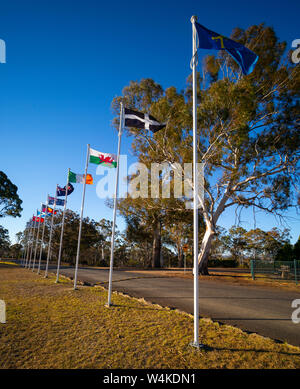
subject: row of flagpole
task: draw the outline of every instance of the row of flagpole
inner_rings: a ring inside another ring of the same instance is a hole
[[[59,281],[59,275],[61,259],[62,250],[62,246],[64,230],[64,224],[67,201],[67,198],[68,194],[67,190],[69,183],[69,179],[70,167],[68,170],[66,188],[65,199],[64,204],[64,208],[62,218],[62,225],[60,239],[60,243],[58,259],[57,266],[56,283],[60,282]]]
[[[194,185],[193,198],[194,208],[193,212],[194,236],[194,266],[193,270],[194,278],[194,340],[192,345],[196,347],[200,347],[199,342],[199,307],[198,302],[199,296],[198,273],[198,194],[196,182],[197,174],[197,82],[196,77],[197,55],[197,47],[196,40],[197,34],[195,24],[198,18],[194,15],[191,19],[193,32],[193,50],[192,65],[193,87],[193,181]],[[114,260],[114,249],[115,231],[119,174],[119,165],[121,142],[121,137],[124,125],[124,108],[122,102],[120,105],[120,118],[118,136],[118,144],[117,165],[114,200],[110,263],[109,275],[108,298],[107,305],[109,308],[112,304],[111,300],[112,290],[112,280]],[[78,289],[77,288],[78,268],[80,255],[80,246],[86,187],[86,179],[84,179],[81,207],[75,268],[74,281],[74,290]],[[31,229],[27,232],[28,244],[24,251],[23,263],[25,268],[30,268],[31,263],[33,246],[35,237],[36,220]],[[67,181],[61,230],[59,251],[57,264],[56,279],[55,283],[59,283],[59,274],[61,262],[65,215],[67,202],[69,178],[70,169],[68,169]],[[53,223],[56,206],[57,196],[57,187],[54,201],[50,228],[47,258],[45,272],[45,277],[48,277],[48,270],[51,251],[51,244],[53,229]],[[38,268],[38,274],[40,273],[42,253],[44,241],[45,226],[46,222],[49,196],[48,196],[40,246],[40,252]],[[35,247],[32,269],[34,272],[40,227],[40,219],[38,225]],[[87,177],[90,150],[90,146],[88,143],[84,178]]]
[[[193,268],[194,280],[194,341],[192,345],[198,348],[203,346],[199,344],[199,308],[198,301],[199,297],[198,272],[198,204],[199,202],[198,193],[197,152],[197,142],[198,138],[197,129],[197,79],[196,75],[197,59],[197,36],[200,48],[219,50],[226,50],[239,65],[244,75],[250,74],[253,70],[258,59],[257,55],[243,45],[206,28],[198,23],[196,16],[192,16],[191,20],[192,26],[192,43],[193,41],[192,56],[193,96],[193,188],[193,212],[194,264]],[[164,127],[148,114],[142,114],[125,108],[125,115],[123,106],[121,102],[120,111],[120,118],[118,140],[117,168],[116,177],[113,216],[113,224],[111,242],[111,250],[109,280],[108,302],[106,306],[111,306],[112,278],[114,255],[114,243],[119,174],[119,163],[121,138],[123,127],[128,125],[132,127],[141,128],[136,125],[138,121],[143,122],[144,127],[155,132]],[[87,172],[90,152],[90,147],[88,144],[84,181],[80,218],[80,224],[79,228],[74,281],[74,289],[76,289],[80,251],[80,245],[85,196]],[[30,241],[34,242],[35,233],[34,226],[27,232],[28,244],[24,251],[23,263],[30,268],[33,246],[30,247]],[[62,243],[64,219],[66,207],[66,202],[65,200],[64,208],[58,261],[57,268],[57,276],[56,283],[58,281],[61,258]],[[54,212],[53,210],[50,231],[45,278],[47,276],[50,254]],[[43,229],[39,262],[39,273],[40,269],[41,257],[47,213],[46,211]],[[35,264],[37,243],[36,243],[33,262],[33,271]],[[54,202],[54,210],[56,206],[57,194],[57,190]],[[128,123],[123,119],[128,117]],[[39,235],[39,227],[37,233],[37,240]],[[67,186],[66,188],[66,200],[67,198]],[[68,176],[68,181],[70,171],[69,169]]]
[[[195,180],[197,176],[197,101],[196,78],[196,56],[197,52],[196,41],[196,31],[195,26],[196,16],[191,19],[193,26],[193,56],[192,60],[193,78],[193,166],[194,188],[194,283],[194,339],[193,346],[199,347],[199,316],[198,297],[199,295],[198,288],[198,200],[197,185],[195,185]],[[108,298],[107,305],[109,308],[112,304],[111,298],[112,294],[112,280],[114,260],[114,254],[115,232],[118,191],[119,175],[119,167],[121,140],[124,124],[124,108],[122,102],[120,105],[120,113],[118,137],[118,144],[117,165],[114,200],[110,263],[109,275]],[[36,223],[36,219],[27,233],[27,249],[24,250],[23,263],[24,267],[30,269],[32,257],[32,253],[35,239],[35,246],[32,269],[34,272],[37,252],[41,217],[38,222],[37,234],[35,238]],[[80,254],[80,248],[85,197],[86,187],[86,179],[84,179],[81,207],[76,258],[73,289],[77,290],[78,269]],[[61,263],[65,216],[67,201],[70,169],[68,169],[66,189],[60,238],[60,242],[56,274],[56,283],[59,283],[59,274]],[[51,245],[53,230],[53,224],[57,199],[57,185],[54,201],[50,227],[47,257],[45,271],[45,278],[48,278],[49,263],[51,252]],[[47,195],[46,210],[44,218],[40,248],[39,260],[37,273],[40,275],[42,254],[44,242],[45,226],[48,214],[49,195]],[[87,177],[90,150],[90,146],[88,143],[84,178]],[[42,208],[40,214],[42,216]]]
[[[110,263],[109,280],[108,299],[107,306],[111,306],[112,280],[114,253],[115,228],[116,222],[116,216],[118,192],[119,170],[120,151],[121,143],[121,137],[124,124],[124,110],[122,102],[120,108],[120,120],[118,138],[118,146],[117,163],[115,189],[113,215],[113,221],[111,243],[111,250]],[[26,230],[27,247],[25,246],[22,263],[24,267],[30,269],[32,264],[32,271],[34,271],[38,246],[40,226],[42,217],[37,221],[36,217],[31,224],[31,228]],[[77,290],[78,271],[80,252],[80,248],[84,208],[86,188],[86,180],[84,179],[79,226],[77,247],[73,289]],[[68,169],[66,189],[65,194],[64,207],[62,215],[62,221],[60,239],[59,251],[57,263],[56,278],[56,283],[59,283],[59,274],[61,263],[63,240],[65,216],[66,212],[70,169]],[[57,186],[53,206],[51,218],[48,244],[47,257],[45,269],[45,278],[48,277],[49,264],[51,253],[51,246],[53,231],[54,216],[56,209],[58,184]],[[45,227],[48,214],[49,196],[48,194],[47,199],[42,231],[42,235],[40,243],[40,252],[38,266],[38,274],[40,274],[41,266],[41,262],[44,243]],[[87,150],[84,178],[86,179],[90,155],[90,146],[88,143]],[[43,216],[43,206],[42,204],[40,215]],[[33,249],[35,245],[33,261],[32,260]]]
[[[194,339],[193,346],[200,347],[199,342],[199,316],[198,297],[199,295],[198,288],[198,199],[197,186],[194,181]],[[119,175],[119,167],[121,143],[121,138],[124,125],[124,111],[123,102],[120,105],[120,113],[118,137],[117,169],[116,175],[113,214],[113,219],[111,243],[110,266],[109,273],[108,300],[106,306],[112,306],[111,295],[112,297],[112,280],[114,261],[114,254],[115,232],[118,191]],[[196,54],[197,50],[196,43],[196,33],[193,18],[191,20],[193,24],[193,57],[192,61],[193,75],[193,170],[194,179],[197,177],[197,102],[196,79]],[[80,254],[80,248],[84,208],[86,188],[86,179],[84,179],[81,207],[76,258],[73,290],[77,289],[78,270]],[[59,274],[61,261],[65,215],[66,211],[68,191],[70,168],[68,170],[63,213],[61,230],[59,251],[57,263],[56,278],[56,283],[59,283]],[[28,248],[24,250],[23,264],[30,269],[37,220],[35,220],[28,234]],[[56,207],[58,186],[57,184],[53,207],[50,227],[48,247],[45,274],[46,279],[48,276],[49,263],[51,252],[51,245],[53,230],[53,224]],[[48,214],[49,196],[48,195],[40,245],[40,252],[38,268],[38,274],[40,274],[42,253],[43,249],[46,219]],[[37,251],[41,219],[40,217],[38,224],[32,270],[34,272]],[[90,150],[90,146],[88,143],[84,177],[86,178],[88,169]],[[42,215],[43,207],[42,205],[40,216]],[[30,239],[32,242],[30,246]]]

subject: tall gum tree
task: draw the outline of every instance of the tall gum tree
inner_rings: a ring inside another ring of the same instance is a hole
[[[235,62],[223,51],[217,56],[209,56],[205,58],[202,74],[198,74],[198,162],[203,163],[205,174],[205,195],[203,199],[199,197],[199,202],[205,223],[205,232],[199,249],[199,273],[208,275],[208,261],[213,237],[216,235],[217,223],[221,214],[231,206],[236,210],[252,207],[283,218],[286,210],[292,207],[297,207],[297,195],[299,195],[299,148],[300,143],[299,122],[299,102],[300,80],[299,65],[292,64],[285,43],[279,41],[273,29],[262,24],[243,30],[236,27],[230,38],[237,40],[258,54],[259,60],[253,72],[247,76],[243,76]],[[192,100],[191,77],[184,92],[178,92],[173,86],[163,91],[161,86],[149,79],[133,82],[123,90],[123,95],[114,99],[112,105],[117,114],[121,100],[126,107],[150,113],[160,121],[168,123],[166,128],[153,135],[143,130],[129,129],[133,135],[132,150],[141,162],[169,162],[175,171],[177,165],[192,161]],[[191,178],[188,184],[193,185]]]

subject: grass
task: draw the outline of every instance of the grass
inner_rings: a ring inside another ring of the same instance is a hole
[[[14,262],[0,260],[0,265],[8,265],[17,266],[19,265]]]
[[[133,299],[118,293],[113,293],[113,307],[106,309],[107,291],[100,287],[88,287],[80,286],[76,292],[72,288],[72,282],[63,278],[60,284],[54,284],[55,276],[51,274],[46,279],[26,269],[7,265],[0,265],[0,299],[5,300],[7,308],[7,324],[0,324],[0,368],[34,369],[39,368],[94,368],[99,369],[128,368],[139,369],[156,368],[181,369],[222,368],[300,368],[300,348],[285,344],[277,343],[270,339],[254,334],[249,334],[228,325],[220,325],[208,319],[200,319],[200,341],[208,346],[206,350],[198,351],[189,345],[193,337],[193,316],[147,303],[143,300]]]
[[[225,271],[227,272],[216,272],[213,270],[209,270],[210,276],[199,276],[199,280],[228,282],[240,285],[244,285],[261,286],[275,288],[292,291],[300,291],[300,279],[297,286],[293,280],[281,280],[268,278],[265,276],[259,274],[255,276],[255,280],[252,280],[251,274],[240,273]],[[185,272],[173,270],[171,271],[166,270],[152,271],[163,276],[176,277],[192,279],[194,277],[190,269]],[[144,273],[147,271],[141,271],[137,270],[136,272]]]

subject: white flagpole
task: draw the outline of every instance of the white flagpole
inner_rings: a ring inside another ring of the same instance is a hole
[[[118,143],[117,166],[116,176],[115,193],[114,199],[113,220],[111,244],[110,266],[109,279],[108,300],[107,305],[109,308],[112,304],[111,302],[112,286],[112,275],[113,271],[114,251],[114,244],[115,230],[116,218],[117,198],[118,192],[119,170],[120,150],[121,142],[121,138],[124,122],[124,112],[123,103],[121,103],[120,106],[120,121],[119,126]]]
[[[38,244],[39,234],[41,219],[41,212],[40,214],[38,223],[38,227],[36,240],[35,249],[33,263],[32,270],[34,273],[36,258]]]
[[[57,267],[57,272],[56,283],[60,282],[59,281],[59,274],[61,258],[62,249],[62,245],[64,230],[64,224],[65,216],[67,201],[67,195],[69,183],[69,176],[70,168],[68,169],[67,178],[67,183],[65,189],[66,187],[65,200],[63,214],[62,219],[62,223],[60,241],[59,253]]]
[[[74,290],[78,289],[77,288],[77,282],[78,266],[79,262],[80,246],[81,234],[84,205],[85,196],[86,184],[87,173],[89,158],[90,149],[90,145],[88,143],[87,148],[87,154],[85,172],[84,179],[84,183],[82,201],[81,207],[80,222],[78,238],[77,252],[76,259],[75,271],[74,282]]]
[[[28,265],[28,269],[30,269],[32,257],[34,242],[35,235],[36,223],[36,219],[33,223],[33,228],[32,239],[30,251],[30,256]]]
[[[28,246],[27,248],[26,259],[25,263],[25,267],[26,269],[28,264],[29,258],[30,247],[30,243],[32,232],[32,225],[30,229],[29,227],[28,239],[27,246]],[[32,218],[31,221],[32,223]]]
[[[51,251],[52,232],[53,230],[53,221],[55,212],[57,197],[57,186],[56,188],[55,197],[54,201],[53,210],[51,221],[50,233],[49,240],[48,248],[47,259],[45,273],[44,278],[47,278],[48,276],[48,270],[49,262]],[[46,210],[47,212],[47,209]]]
[[[194,340],[192,344],[193,346],[198,348],[200,347],[199,342],[199,288],[198,265],[198,185],[197,180],[198,176],[197,171],[197,76],[196,72],[197,60],[197,33],[195,23],[197,20],[197,16],[192,16],[191,21],[192,25],[193,37],[193,52],[192,63],[193,85],[193,184],[194,188],[193,195],[194,210],[193,219],[194,229],[193,227],[194,243],[194,313]]]
[[[24,249],[23,256],[22,265],[24,268],[25,264],[26,256],[27,252],[26,245],[27,247],[27,242],[26,242],[28,238],[28,230],[29,229],[25,228],[24,235]]]
[[[43,226],[41,242],[40,251],[39,262],[37,274],[40,274],[41,262],[43,246],[44,239],[45,227],[47,215],[48,201],[48,196],[50,195],[47,195],[46,207],[45,212],[44,222]],[[41,211],[43,208],[44,207],[41,207]]]

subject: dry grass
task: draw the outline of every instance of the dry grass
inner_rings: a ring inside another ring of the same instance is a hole
[[[294,281],[280,280],[271,279],[259,274],[255,276],[255,280],[252,280],[251,274],[225,271],[227,272],[215,272],[214,270],[210,270],[210,276],[199,276],[199,280],[228,282],[240,285],[244,285],[261,286],[293,291],[300,291],[300,282],[296,285]],[[183,271],[170,270],[135,270],[135,273],[139,273],[144,274],[151,272],[151,274],[154,274],[162,276],[175,277],[191,279],[193,278],[192,270],[188,269],[185,274]]]
[[[5,300],[7,307],[7,324],[0,324],[0,368],[143,368],[180,368],[184,369],[221,368],[300,368],[300,349],[286,344],[280,344],[256,334],[248,334],[234,327],[218,324],[206,319],[200,320],[201,341],[209,347],[204,351],[199,351],[189,346],[193,336],[193,319],[190,315],[166,309],[115,293],[113,295],[114,307],[106,308],[107,292],[102,288],[80,287],[78,291],[72,290],[72,283],[65,278],[60,284],[54,284],[54,274],[46,279],[26,269],[0,265],[0,299]]]

